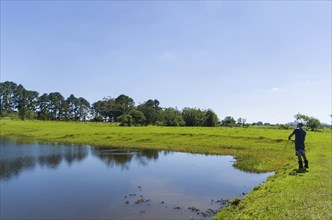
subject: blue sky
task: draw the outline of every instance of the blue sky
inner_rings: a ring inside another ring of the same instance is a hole
[[[162,107],[195,107],[203,109],[212,108],[221,119],[228,116],[247,118],[247,122],[257,122],[284,123],[295,120],[293,116],[299,112],[306,115],[313,116],[324,122],[330,123],[331,105],[331,1],[149,1],[1,1],[1,81],[13,81],[39,93],[59,92],[66,98],[71,94],[85,98],[91,103],[110,96],[115,98],[121,94],[131,96],[137,105],[149,99],[158,99]]]

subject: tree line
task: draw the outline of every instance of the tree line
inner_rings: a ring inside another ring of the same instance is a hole
[[[41,95],[36,91],[28,90],[23,87],[23,85],[18,85],[13,82],[7,81],[0,83],[0,117],[18,117],[22,120],[42,120],[65,121],[84,121],[107,122],[119,122],[122,126],[143,125],[182,126],[218,126],[219,120],[214,111],[210,109],[204,110],[196,108],[185,108],[181,111],[176,108],[170,107],[164,108],[160,106],[160,102],[156,99],[150,99],[137,106],[132,98],[123,94],[115,98],[107,97],[91,104],[83,97],[77,97],[72,94],[66,98],[58,92],[45,93]]]
[[[223,120],[219,121],[218,117],[214,111],[210,109],[204,110],[197,108],[191,108],[187,107],[181,110],[171,107],[161,107],[160,102],[156,99],[150,99],[137,106],[131,97],[121,94],[117,98],[107,97],[91,104],[84,97],[77,97],[72,94],[66,98],[58,92],[45,93],[41,95],[36,91],[28,90],[22,86],[10,81],[0,83],[0,117],[18,118],[22,120],[36,120],[71,121],[117,122],[123,126],[155,125],[166,126],[204,126],[213,127],[218,125],[225,126],[249,126],[246,122],[246,118],[239,118],[236,120],[231,116],[226,116]],[[302,122],[312,130],[317,130],[322,125],[318,119],[298,113],[294,117],[296,122]],[[271,124],[259,122],[251,124],[261,126]]]

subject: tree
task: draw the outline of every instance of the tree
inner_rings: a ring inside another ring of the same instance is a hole
[[[49,102],[50,104],[49,98],[47,93],[45,93],[41,96],[40,96],[38,101],[39,105],[39,110],[37,112],[37,119],[42,120],[50,120],[50,114],[49,109],[50,107]]]
[[[113,98],[110,97],[106,98],[102,99],[104,100],[98,101],[92,104],[92,110],[94,117],[94,119],[100,120],[100,117],[102,117],[102,120],[105,121],[113,122],[115,118],[117,111],[115,101]]]
[[[133,110],[128,114],[132,116],[132,120],[134,125],[144,125],[146,122],[146,118],[143,113],[144,112],[142,112],[138,110]]]
[[[18,110],[19,116],[21,120],[24,120],[26,111],[27,110],[26,108],[27,102],[25,98],[26,94],[25,89],[20,83],[20,85],[16,87],[14,96],[15,104],[15,108],[19,109]]]
[[[21,120],[30,119],[35,119],[36,117],[36,112],[38,101],[38,97],[39,93],[38,92],[26,90],[22,85],[19,85],[16,90],[15,93],[16,106],[18,110],[19,116]]]
[[[306,126],[312,130],[310,131],[314,131],[318,129],[316,128],[319,128],[321,124],[319,120],[313,117],[309,117],[307,122]]]
[[[241,128],[244,124],[245,126],[246,120],[245,118],[241,118],[241,117],[237,119],[237,124],[241,126]]]
[[[295,115],[294,114],[295,122],[299,123],[303,123],[304,124],[309,120],[309,116],[307,116],[299,113]]]
[[[92,112],[94,119],[93,117],[93,121],[100,121],[100,122],[105,120],[105,116],[104,116],[102,108],[103,108],[103,101],[97,101],[92,104]]]
[[[144,115],[146,118],[146,124],[155,124],[160,118],[160,113],[161,109],[159,106],[159,101],[155,99],[156,100],[149,99],[149,100],[137,106],[137,110],[141,111]]]
[[[85,99],[81,97],[78,99],[79,103],[78,109],[79,115],[79,120],[86,121],[87,118],[90,113],[91,109],[90,103]]]
[[[80,102],[78,98],[76,98],[72,93],[66,100],[68,111],[68,119],[72,121],[78,121],[79,119],[79,106]]]
[[[205,114],[206,114],[205,126],[213,127],[217,126],[219,120],[216,114],[210,109],[208,109]]]
[[[61,120],[61,117],[63,113],[63,107],[62,109],[63,103],[64,101],[65,103],[64,97],[58,92],[53,92],[48,95],[49,101],[49,107],[50,119],[53,120]]]
[[[120,122],[120,126],[131,126],[133,123],[133,118],[132,116],[128,114],[124,114],[124,115],[119,116],[115,119],[119,122]]]
[[[38,103],[39,93],[35,91],[27,90],[25,90],[25,98],[27,102],[27,109],[32,111],[36,112],[36,111],[38,107]]]
[[[223,121],[222,119],[221,125],[226,126],[233,126],[237,123],[236,122],[234,118],[230,116],[226,116],[224,119]]]
[[[206,113],[203,111],[199,109],[193,108],[184,108],[182,112],[182,116],[186,126],[205,126],[206,124]]]
[[[182,115],[180,111],[174,108],[165,108],[162,112],[162,119],[163,125],[168,126],[184,126],[185,124],[184,119],[183,121]]]
[[[319,128],[321,124],[319,120],[316,118],[308,116],[307,116],[299,113],[294,116],[296,120],[294,120],[298,123],[300,123],[300,122],[304,124],[313,131],[317,130],[317,128]]]
[[[17,103],[15,103],[15,92],[17,89],[17,84],[13,82],[7,81],[6,82],[0,83],[0,116],[6,116],[11,113],[15,111]]]
[[[121,115],[127,114],[129,111],[133,109],[135,103],[134,103],[133,99],[127,96],[122,94],[115,99],[116,111],[114,112],[115,116],[116,117],[117,117]]]

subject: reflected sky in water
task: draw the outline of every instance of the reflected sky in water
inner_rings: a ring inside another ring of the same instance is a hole
[[[1,218],[22,219],[140,219],[156,218],[163,219],[193,219],[212,218],[206,210],[210,209],[217,210],[222,206],[222,200],[238,197],[242,197],[243,193],[248,193],[253,187],[262,183],[271,173],[262,174],[248,173],[235,169],[232,165],[234,161],[233,157],[172,152],[166,151],[108,148],[97,148],[87,145],[69,145],[31,142],[9,139],[0,139],[1,146],[0,150]],[[187,208],[194,207],[200,210],[192,211]]]

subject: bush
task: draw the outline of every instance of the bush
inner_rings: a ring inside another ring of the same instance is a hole
[[[34,111],[30,110],[27,110],[25,113],[24,118],[28,120],[33,120],[37,119],[37,115]]]
[[[99,115],[97,116],[96,116],[91,120],[94,122],[103,122],[103,117]]]
[[[237,197],[234,198],[234,199],[230,201],[230,204],[234,206],[236,206],[240,203],[241,199]]]
[[[13,120],[20,120],[20,117],[18,113],[17,112],[14,112],[10,113],[5,117],[10,119]]]
[[[278,129],[282,129],[289,130],[290,128],[290,126],[288,125],[284,125],[282,124],[278,126]]]
[[[117,121],[120,122],[120,126],[131,126],[133,123],[133,117],[130,115],[128,114],[124,114],[126,115],[122,115],[118,117],[117,116]]]

